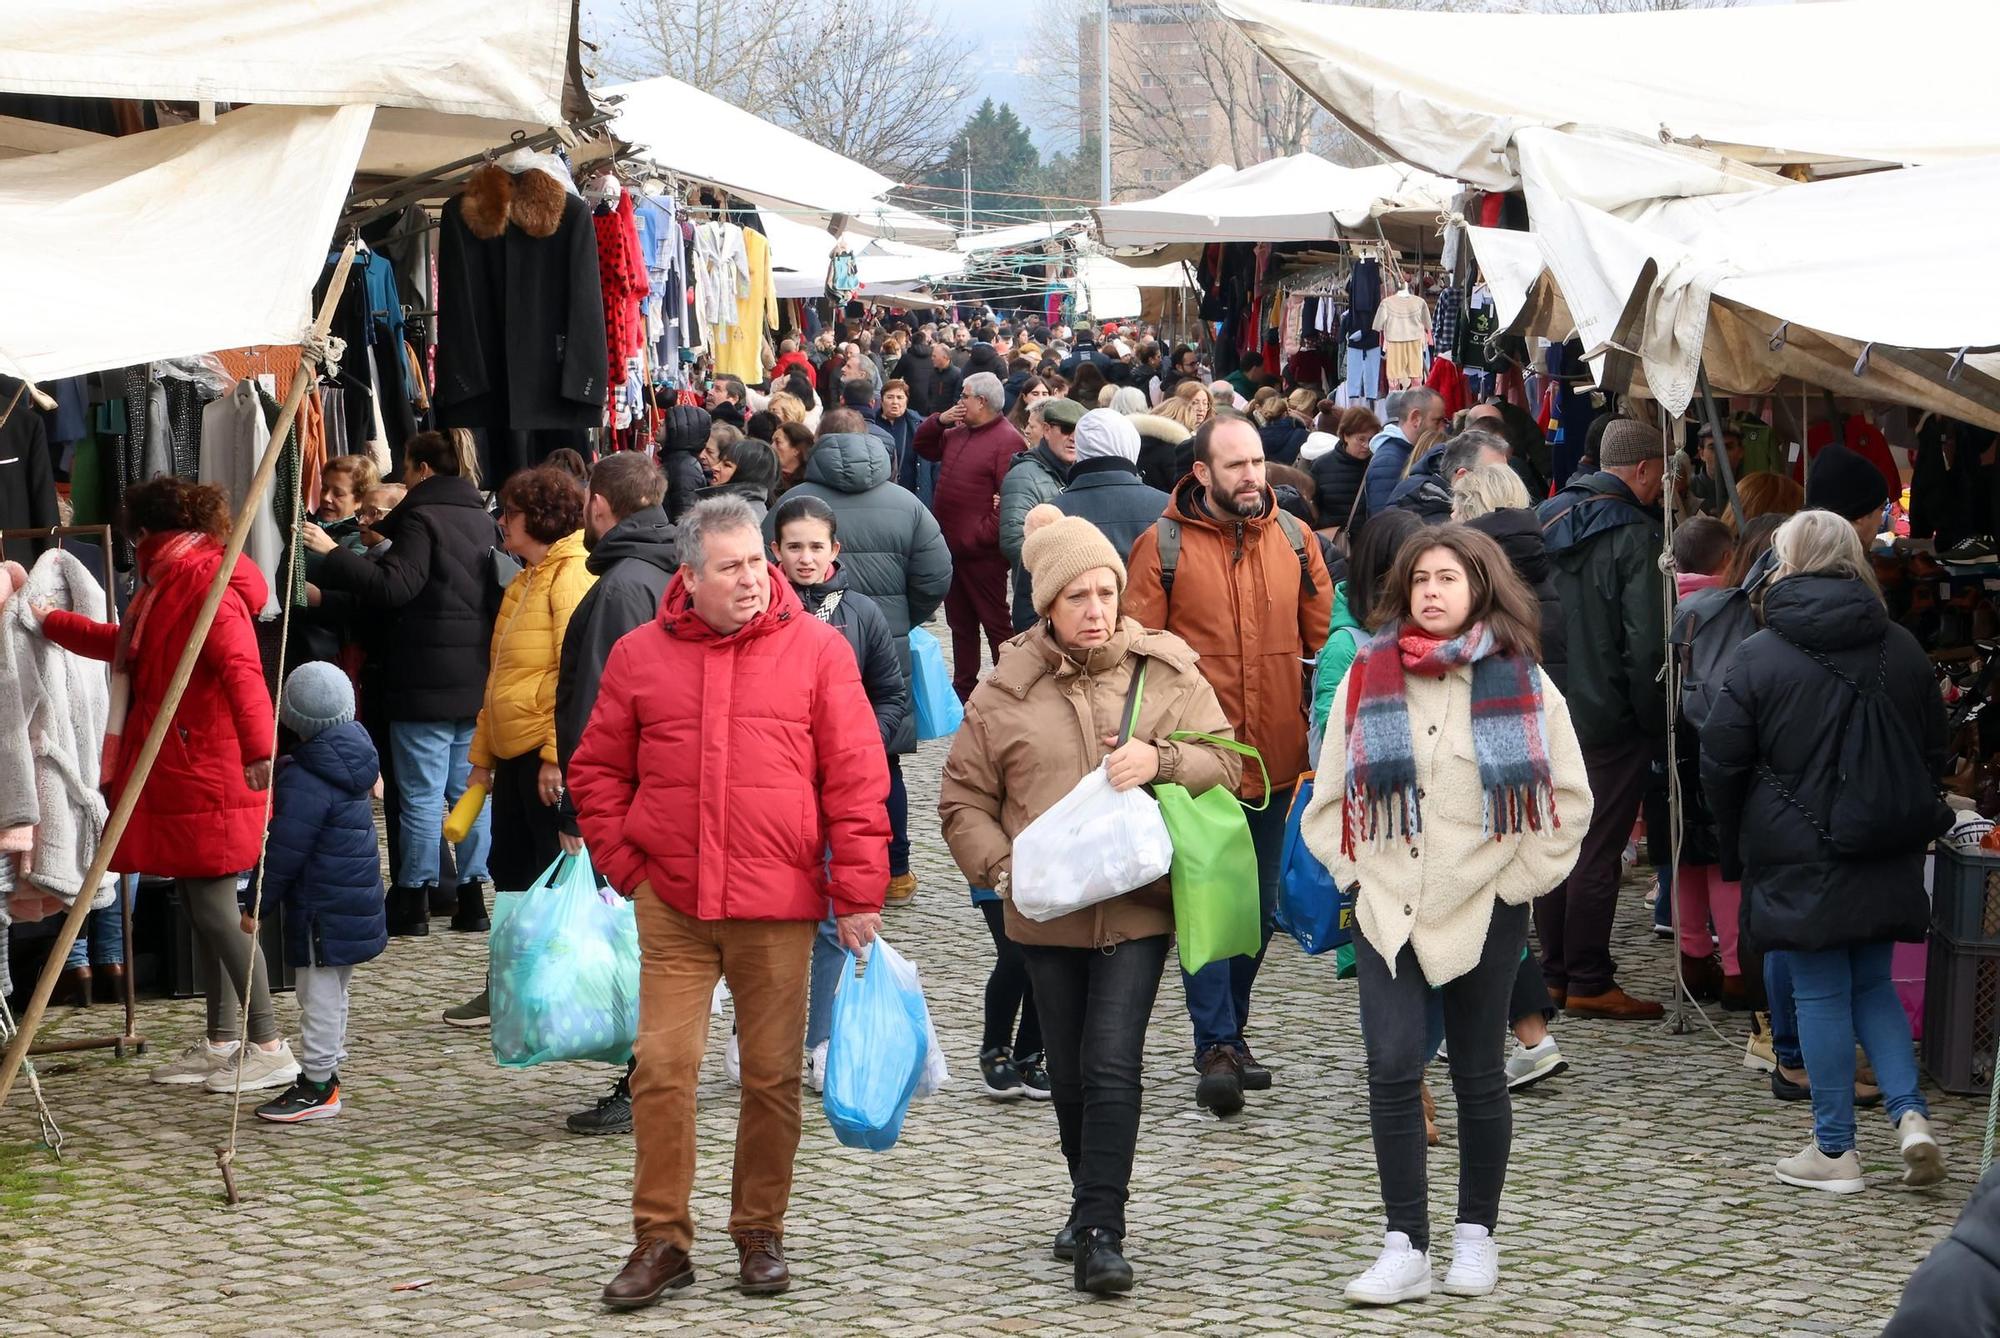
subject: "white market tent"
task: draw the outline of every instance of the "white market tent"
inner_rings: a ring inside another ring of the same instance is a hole
[[[666,75],[641,81],[598,88],[599,96],[616,103],[613,132],[664,170],[722,187],[764,208],[823,218],[845,214],[853,231],[917,241],[946,241],[952,230],[882,199],[897,183],[884,175],[730,103]]]
[[[964,271],[965,258],[957,253],[846,232],[841,238],[855,258],[860,297],[914,296],[926,281],[952,278]],[[825,229],[775,211],[762,215],[770,245],[776,295],[780,298],[817,298],[825,295],[827,273],[835,240]]]
[[[1180,290],[1192,287],[1184,264],[1139,264],[1104,255],[1086,254],[1078,258],[1076,275],[1072,281],[1079,311],[1087,311],[1097,320],[1137,318],[1143,314],[1142,289]]]
[[[1399,163],[1349,169],[1313,154],[1297,154],[1238,169],[1219,165],[1151,200],[1104,206],[1094,210],[1101,240],[1112,249],[1235,241],[1334,241],[1346,237],[1380,238],[1379,228],[1393,228],[1422,237],[1432,235],[1458,189],[1457,184]]]
[[[979,254],[1037,246],[1042,243],[1061,240],[1077,235],[1088,227],[1088,219],[1078,218],[1056,219],[965,233],[956,238],[955,248],[966,253]]]
[[[1874,167],[1945,162],[2000,152],[2000,85],[1990,75],[1991,51],[2000,41],[2000,7],[1980,0],[1829,0],[1823,3],[1589,15],[1421,12],[1285,0],[1218,0],[1219,7],[1275,63],[1353,131],[1386,155],[1488,189],[1509,189],[1519,180],[1505,150],[1522,127],[1598,126],[1701,147],[1757,165],[1805,164],[1824,174]],[[1441,50],[1469,53],[1473,65],[1437,59]]]

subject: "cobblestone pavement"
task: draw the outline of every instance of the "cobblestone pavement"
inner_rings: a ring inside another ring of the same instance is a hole
[[[1862,1113],[1868,1193],[1840,1198],[1780,1186],[1769,1166],[1810,1137],[1807,1110],[1773,1102],[1761,1077],[1739,1066],[1743,1022],[1717,1017],[1728,1041],[1646,1025],[1559,1021],[1571,1072],[1517,1098],[1513,1162],[1501,1222],[1502,1288],[1486,1300],[1435,1297],[1385,1313],[1348,1310],[1339,1288],[1372,1257],[1381,1236],[1352,983],[1278,939],[1258,989],[1251,1036],[1277,1083],[1228,1124],[1193,1109],[1189,1025],[1176,984],[1164,984],[1148,1048],[1147,1093],[1128,1244],[1140,1282],[1129,1299],[1083,1300],[1047,1247],[1065,1212],[1067,1185],[1047,1105],[990,1103],[975,1096],[980,998],[991,945],[936,832],[936,777],[945,745],[932,743],[908,769],[920,894],[888,916],[887,936],[920,963],[956,1081],[911,1114],[898,1147],[879,1155],[841,1148],[810,1103],[786,1238],[796,1279],[785,1297],[748,1300],[729,1287],[735,1258],[724,1233],[735,1108],[713,1031],[702,1094],[696,1286],[647,1313],[608,1317],[594,1299],[627,1250],[630,1138],[573,1138],[561,1118],[603,1093],[612,1071],[582,1064],[498,1071],[477,1034],[444,1027],[437,1014],[475,989],[485,960],[483,935],[402,940],[357,973],[343,1115],[321,1124],[279,1129],[244,1114],[237,1167],[245,1203],[226,1208],[213,1155],[228,1131],[228,1098],[147,1084],[144,1070],[197,1036],[199,1002],[149,1002],[140,1018],[152,1052],[120,1062],[105,1052],[43,1060],[44,1087],[70,1141],[59,1165],[39,1146],[24,1084],[0,1116],[0,1333],[280,1334],[581,1333],[640,1331],[953,1333],[1852,1334],[1876,1332],[1911,1270],[1954,1221],[1972,1181],[1984,1108],[1932,1094],[1954,1177],[1941,1191],[1904,1190],[1887,1122]],[[1635,883],[1614,945],[1635,992],[1663,992],[1671,950],[1647,932]],[[1433,1230],[1448,1246],[1457,1155],[1450,1086],[1435,1074],[1446,1143],[1431,1155]],[[51,1036],[102,1030],[101,1011],[55,1018]]]

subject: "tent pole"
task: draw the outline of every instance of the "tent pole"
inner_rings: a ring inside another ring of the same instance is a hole
[[[357,245],[350,239],[341,254],[289,392],[237,516],[215,576],[188,636],[173,674],[133,768],[106,825],[82,888],[100,886],[125,832],[191,677],[261,504],[271,483],[294,421],[314,374],[311,350],[324,339],[345,286]],[[68,953],[90,909],[90,897],[79,894],[65,916],[26,1011],[0,1065],[0,1110],[4,1105],[42,1019]]]
[[[1697,365],[1698,386],[1719,472],[1724,484],[1725,494],[1739,534],[1743,532],[1746,524],[1737,488],[1732,465],[1727,456],[1723,427],[1707,376],[1704,361]]]

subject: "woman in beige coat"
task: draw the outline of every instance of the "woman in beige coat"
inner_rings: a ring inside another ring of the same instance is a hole
[[[1508,999],[1527,936],[1529,903],[1568,876],[1593,807],[1581,753],[1563,696],[1538,670],[1538,606],[1493,539],[1460,525],[1424,529],[1403,543],[1372,622],[1381,630],[1362,647],[1331,703],[1318,770],[1322,782],[1302,819],[1302,835],[1344,888],[1358,883],[1356,961],[1369,1074],[1370,1118],[1388,1225],[1384,1253],[1345,1293],[1352,1302],[1388,1304],[1429,1294],[1426,1145],[1418,1088],[1425,1060],[1427,995],[1440,990],[1463,1149],[1453,1263],[1442,1284],[1449,1294],[1484,1295],[1497,1285],[1497,1251],[1492,1239],[1511,1144],[1511,1112],[1504,1067]]]
[[[1068,1222],[1055,1241],[1056,1258],[1074,1260],[1076,1288],[1097,1293],[1130,1290],[1133,1273],[1123,1256],[1124,1212],[1139,1123],[1144,1039],[1175,922],[1166,878],[1060,918],[1038,923],[1018,913],[1010,895],[1013,838],[1104,761],[1113,787],[1121,791],[1156,781],[1176,783],[1195,793],[1238,783],[1241,760],[1226,748],[1168,738],[1180,730],[1230,737],[1229,723],[1186,642],[1119,615],[1126,571],[1112,544],[1089,522],[1070,516],[1033,528],[1042,517],[1033,513],[1021,557],[1032,575],[1033,605],[1042,621],[1003,645],[996,668],[970,695],[941,780],[940,812],[951,853],[972,886],[995,888],[1004,900],[1007,934],[1022,947],[1040,1016],[1060,1138],[1074,1188]],[[1119,743],[1129,688],[1143,664],[1145,675],[1135,728]]]

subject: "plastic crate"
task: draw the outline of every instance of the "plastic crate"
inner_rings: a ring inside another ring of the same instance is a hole
[[[1932,923],[1934,930],[1942,932],[1960,945],[2000,947],[2000,857],[1963,853],[1941,842],[1936,848],[1932,896]]]
[[[1953,941],[1947,934],[1932,933],[1926,967],[1923,1032],[1920,1053],[1923,1066],[1940,1088],[1952,1093],[1978,1095],[1991,1091],[1996,1043],[2000,1030],[2000,944],[1971,945]]]

